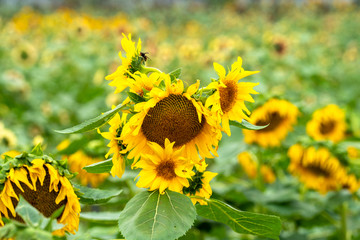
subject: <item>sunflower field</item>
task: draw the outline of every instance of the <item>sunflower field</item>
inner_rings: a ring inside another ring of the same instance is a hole
[[[64,4],[40,7],[36,4],[19,7],[0,1],[0,104],[0,239],[32,240],[93,240],[121,239],[134,240],[207,240],[224,239],[341,240],[360,239],[360,10],[358,1],[271,1],[165,1],[126,2],[105,4],[101,7],[93,2],[73,4],[69,1],[58,1]]]

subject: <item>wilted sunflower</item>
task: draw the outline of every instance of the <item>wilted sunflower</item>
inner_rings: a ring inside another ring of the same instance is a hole
[[[131,41],[131,35],[130,33],[127,38],[123,33],[123,37],[121,43],[122,47],[126,53],[126,57],[123,57],[121,52],[119,52],[119,56],[121,59],[122,63],[115,72],[105,77],[106,80],[110,80],[113,81],[108,84],[115,87],[116,87],[115,93],[122,92],[125,88],[129,87],[129,72],[134,73],[140,69],[142,58],[140,55],[141,47],[141,40],[138,41],[137,47],[135,47],[135,43]]]
[[[199,154],[203,157],[212,158],[217,155],[216,148],[221,135],[215,120],[210,114],[211,114],[202,104],[191,97],[197,90],[199,86],[199,82],[189,86],[185,94],[183,83],[180,79],[171,84],[170,75],[164,76],[165,86],[165,90],[155,87],[148,93],[149,101],[137,103],[134,108],[137,113],[129,119],[123,128],[122,133],[120,138],[127,147],[126,150],[130,151],[128,157],[130,159],[134,158],[134,164],[138,160],[141,154],[151,154],[152,150],[148,144],[150,142],[154,142],[163,147],[166,137],[171,142],[175,142],[174,149],[178,149],[185,146],[184,153],[184,157],[195,161],[200,161]]]
[[[344,111],[340,109],[337,105],[331,104],[327,106],[314,112],[311,120],[307,123],[306,128],[307,134],[312,137],[316,140],[330,140],[336,142],[343,140],[345,136],[346,125],[345,120],[345,115]]]
[[[245,101],[254,102],[254,100],[250,94],[257,94],[257,92],[252,88],[259,83],[241,82],[237,83],[241,79],[245,77],[260,72],[258,71],[245,71],[242,67],[242,60],[239,56],[238,61],[232,64],[230,72],[226,75],[226,71],[224,67],[217,63],[214,63],[215,70],[219,76],[219,80],[211,83],[208,85],[207,89],[214,89],[215,91],[211,96],[207,98],[205,105],[207,108],[211,106],[211,111],[217,114],[221,119],[223,130],[229,135],[231,135],[229,124],[230,119],[240,122],[244,119],[249,119],[245,113],[250,114],[250,112],[245,105]]]
[[[22,195],[27,202],[28,202],[46,217],[50,217],[54,212],[62,206],[64,206],[64,210],[57,219],[58,223],[64,224],[64,227],[53,232],[54,235],[64,235],[66,231],[75,234],[79,224],[80,204],[72,186],[67,177],[61,175],[57,169],[58,165],[56,165],[54,160],[51,161],[40,159],[27,160],[20,156],[15,158],[5,158],[0,169],[2,169],[1,176],[7,176],[0,182],[3,187],[0,196],[0,225],[4,225],[1,217],[3,216],[9,219],[14,219],[23,222],[22,218],[16,214],[15,209],[19,201],[19,195]],[[15,164],[18,167],[14,168]]]
[[[257,177],[258,165],[254,158],[250,153],[245,151],[245,152],[240,153],[237,158],[239,163],[249,178],[254,179]],[[273,183],[276,179],[276,177],[273,171],[269,166],[265,165],[261,165],[260,168],[260,173],[265,183]]]
[[[92,187],[96,187],[104,181],[109,175],[108,173],[103,173],[99,174],[89,173],[85,170],[82,168],[84,167],[104,160],[99,158],[94,158],[87,155],[81,150],[80,150],[72,154],[67,157],[70,170],[70,171],[74,173],[77,172],[76,178],[80,179],[81,184],[86,186],[86,185],[90,184]]]
[[[256,143],[263,147],[267,147],[280,146],[281,142],[287,135],[297,121],[297,116],[299,115],[299,111],[297,107],[291,103],[285,100],[271,99],[262,106],[254,110],[250,118],[251,123],[255,125],[262,126],[269,124],[266,128],[259,130],[243,130],[244,135],[246,143]]]
[[[165,139],[164,143],[164,148],[155,142],[149,142],[148,145],[153,150],[153,154],[143,154],[140,160],[135,164],[134,168],[143,168],[138,175],[139,179],[136,186],[140,187],[147,188],[151,191],[158,189],[161,194],[168,188],[171,191],[182,192],[183,187],[188,187],[189,183],[188,179],[194,174],[192,170],[194,164],[189,160],[183,157],[184,146],[177,150],[173,149],[175,142],[170,143],[169,139]]]
[[[122,118],[118,113],[108,122],[110,126],[109,131],[110,132],[102,132],[98,131],[103,137],[111,141],[109,143],[107,146],[111,148],[109,150],[105,157],[108,158],[113,153],[112,160],[113,165],[110,172],[113,177],[116,175],[120,178],[121,178],[125,170],[125,163],[124,154],[126,153],[125,146],[122,140],[120,140],[120,136],[122,132],[123,127],[126,121],[127,116],[126,112],[122,114]]]
[[[332,156],[328,150],[329,149],[323,148],[315,149],[314,147],[310,147],[306,149],[299,144],[296,144],[289,148],[288,155],[291,161],[289,167],[289,171],[294,175],[299,177],[300,181],[304,183],[308,188],[314,189],[324,194],[332,190],[337,190],[340,186],[342,180],[346,178],[346,172],[344,168],[340,163],[338,159]]]

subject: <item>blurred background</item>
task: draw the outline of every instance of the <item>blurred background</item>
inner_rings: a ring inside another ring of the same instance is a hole
[[[0,153],[13,149],[24,151],[41,142],[48,153],[53,153],[58,145],[69,136],[58,134],[53,130],[67,128],[108,110],[113,105],[121,103],[125,96],[115,94],[104,77],[116,70],[121,63],[118,54],[121,49],[122,34],[131,34],[134,42],[141,38],[143,52],[148,52],[148,65],[169,72],[180,67],[182,71],[181,79],[190,84],[199,79],[204,87],[217,76],[213,68],[213,61],[229,67],[241,55],[245,70],[261,72],[244,80],[261,83],[255,88],[260,94],[254,96],[255,103],[246,103],[251,111],[273,97],[284,98],[300,108],[301,116],[295,129],[286,140],[282,149],[262,151],[266,163],[272,165],[277,179],[274,184],[258,192],[237,162],[236,155],[249,147],[243,141],[242,130],[234,129],[232,138],[224,137],[218,160],[210,161],[213,170],[219,173],[218,182],[214,184],[214,195],[240,209],[280,215],[285,224],[281,239],[339,239],[331,217],[335,222],[339,220],[337,200],[351,201],[349,195],[321,195],[305,194],[303,188],[285,172],[289,162],[286,155],[287,148],[306,136],[305,125],[314,111],[329,104],[336,104],[346,112],[347,135],[359,150],[360,124],[360,57],[360,21],[359,0],[295,0],[230,0],[226,1],[206,0],[187,1],[161,0],[124,1],[106,0],[75,1],[71,0],[0,0]],[[240,235],[234,233],[225,226],[200,220],[186,239],[239,239]],[[94,131],[81,135],[93,143],[88,152],[104,160],[107,141]],[[94,230],[97,240],[117,236],[117,227],[112,226],[110,231],[107,227]],[[353,206],[351,230],[357,237],[359,220],[355,221],[360,209],[357,202]],[[124,198],[107,206],[107,210],[119,202],[125,204]],[[126,185],[137,175],[132,175],[124,180]],[[111,188],[111,183],[118,181],[113,179],[106,186]],[[271,163],[276,158],[276,164]]]

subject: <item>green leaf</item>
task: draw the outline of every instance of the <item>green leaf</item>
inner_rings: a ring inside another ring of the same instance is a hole
[[[43,155],[43,151],[41,145],[41,143],[38,144],[32,149],[31,154],[38,156],[42,156]]]
[[[104,190],[93,188],[91,188],[75,184],[74,183],[75,188],[78,188],[80,193],[78,197],[80,198],[81,203],[90,204],[96,204],[105,203],[110,200],[110,199],[119,195],[123,190]]]
[[[35,240],[53,240],[53,238],[51,232],[47,232],[43,230],[39,229],[31,228],[27,228],[22,231],[19,231],[16,235],[16,239],[20,239]]]
[[[127,92],[128,95],[131,101],[133,101],[135,104],[138,103],[146,101],[144,98],[135,93],[129,92]]]
[[[3,225],[5,226],[0,227],[0,239],[6,239],[14,237],[17,231],[17,229],[15,225],[16,224],[10,223],[8,224]]]
[[[260,130],[265,128],[269,126],[269,124],[262,126],[257,126],[252,124],[244,119],[243,119],[241,123],[240,123],[236,121],[229,121],[230,126],[231,125],[245,129],[252,130]]]
[[[122,106],[124,105],[119,104],[117,107],[111,110],[104,113],[99,116],[92,119],[87,120],[82,123],[67,129],[61,130],[53,130],[56,132],[63,134],[83,133],[100,127],[108,122],[111,118],[115,116],[115,114],[126,107],[126,105]]]
[[[239,233],[256,235],[273,239],[278,239],[280,234],[281,228],[281,223],[280,218],[276,216],[247,212],[238,210],[234,208],[227,204],[215,199],[206,199],[208,205],[196,205],[196,209],[198,214],[203,217],[219,222],[226,224],[231,227],[234,231]]]
[[[126,239],[139,240],[147,239],[158,240],[165,240],[176,239],[185,234],[187,230],[191,227],[196,217],[196,211],[190,199],[186,196],[177,192],[167,191],[163,194],[161,194],[157,191],[150,192],[146,191],[138,194],[127,203],[119,218],[119,229]]]
[[[113,165],[112,160],[112,158],[99,162],[86,166],[82,169],[84,169],[89,173],[106,173],[110,172],[111,169]]]
[[[178,79],[180,76],[182,71],[181,68],[179,68],[169,73],[170,77],[172,77],[176,79]]]
[[[39,226],[41,222],[45,217],[41,214],[40,214],[38,210],[31,205],[21,196],[20,195],[20,200],[16,208],[16,212],[18,213],[28,226]]]
[[[115,224],[118,220],[121,212],[82,212],[80,215],[81,220],[83,220],[91,222],[97,222]]]

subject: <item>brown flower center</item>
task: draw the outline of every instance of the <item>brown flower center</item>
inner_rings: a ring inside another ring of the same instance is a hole
[[[148,112],[141,127],[142,132],[148,141],[155,142],[164,148],[165,139],[168,138],[171,142],[175,142],[174,147],[181,146],[187,143],[196,137],[201,131],[206,121],[204,116],[202,116],[201,124],[198,119],[197,110],[191,101],[181,95],[171,94],[160,101],[152,108]]]
[[[305,165],[306,170],[310,172],[314,175],[324,177],[329,177],[331,176],[331,172],[324,168],[325,167],[320,166],[317,164],[310,164],[306,166]]]
[[[175,172],[175,164],[174,162],[170,160],[167,160],[162,162],[156,167],[157,176],[159,176],[167,180],[170,180],[176,177],[177,176]]]
[[[226,84],[226,89],[225,87],[221,87],[219,88],[220,98],[220,102],[222,111],[225,113],[231,110],[236,101],[237,91],[237,83],[234,81],[224,81],[225,86]]]
[[[270,125],[265,128],[257,131],[266,132],[270,132],[277,128],[283,121],[285,119],[277,112],[273,112],[267,115],[269,116],[265,119],[267,120],[260,120],[256,121],[255,125],[259,126],[263,126],[268,124]]]
[[[50,175],[46,166],[43,167],[46,171],[46,175],[42,187],[39,180],[37,180],[36,185],[36,191],[32,190],[24,183],[20,182],[21,186],[24,190],[23,192],[13,183],[11,183],[14,190],[17,195],[22,195],[26,201],[34,207],[46,217],[50,217],[54,212],[67,202],[66,198],[57,204],[56,205],[55,201],[59,193],[54,191],[49,192],[50,182]],[[12,198],[12,202],[15,208],[19,202],[14,198]],[[15,219],[21,222],[23,222],[20,216],[16,215]],[[59,183],[57,188],[61,189],[61,183]],[[28,174],[29,183],[31,181]]]
[[[335,127],[335,122],[331,120],[329,121],[321,122],[320,125],[320,133],[324,135],[331,133],[333,131]]]

